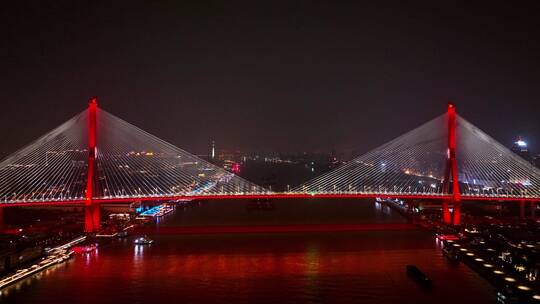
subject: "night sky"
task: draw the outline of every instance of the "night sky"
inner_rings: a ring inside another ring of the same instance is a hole
[[[12,1],[2,4],[1,89],[0,125],[2,132],[0,156],[4,157],[83,110],[91,96],[97,95],[102,108],[188,151],[205,154],[212,139],[219,148],[292,152],[305,151],[355,150],[365,152],[443,113],[448,99],[455,102],[461,115],[508,147],[517,135],[526,136],[535,152],[540,150],[540,5],[523,1],[489,2],[473,7],[466,1],[459,5],[451,1],[432,1],[431,5],[376,1],[352,1],[346,4],[335,1],[218,1],[214,2],[192,1],[124,1]]]

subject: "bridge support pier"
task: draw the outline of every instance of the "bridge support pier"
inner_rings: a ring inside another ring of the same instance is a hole
[[[85,219],[84,224],[84,231],[87,233],[93,233],[98,232],[101,228],[101,224],[100,205],[98,204],[87,204],[89,205],[85,205],[84,215]]]
[[[533,220],[536,219],[536,203],[535,201],[531,201],[530,206],[531,210],[530,211],[531,217]]]
[[[447,200],[443,200],[442,205],[442,215],[443,223],[447,224],[451,224],[451,215],[449,209],[449,203]]]
[[[98,232],[101,228],[101,218],[100,205],[98,204],[93,204],[92,207],[92,214],[93,226],[94,232]]]
[[[85,205],[84,210],[84,230],[86,233],[90,233],[94,232],[93,223],[93,206],[91,205]]]
[[[461,201],[455,201],[453,205],[453,225],[460,225],[461,221]]]

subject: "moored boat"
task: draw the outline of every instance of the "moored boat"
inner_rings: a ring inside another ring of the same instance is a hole
[[[459,262],[460,256],[458,252],[454,249],[453,248],[449,248],[449,246],[445,246],[442,251],[444,256],[449,260],[453,262]]]
[[[424,288],[431,288],[432,286],[432,282],[417,266],[413,265],[407,265],[406,267],[406,271],[408,275]]]
[[[139,245],[148,245],[153,243],[154,241],[146,236],[142,236],[144,237],[140,237],[136,239],[135,238],[134,244]]]

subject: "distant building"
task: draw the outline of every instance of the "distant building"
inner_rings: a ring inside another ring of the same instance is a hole
[[[515,141],[511,148],[511,152],[512,151],[523,158],[529,162],[532,162],[532,158],[529,151],[527,142],[520,137],[518,137],[517,141]]]

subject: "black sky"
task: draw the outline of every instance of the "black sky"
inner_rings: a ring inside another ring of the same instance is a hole
[[[215,1],[155,1],[12,1],[2,5],[1,95],[0,127],[2,131],[1,156],[5,156],[83,110],[89,97],[97,94],[102,108],[186,150],[199,153],[204,152],[213,138],[220,147],[256,150],[298,151],[356,149],[360,152],[367,151],[444,112],[448,100],[454,100],[461,115],[506,145],[518,135],[527,136],[534,150],[540,150],[540,3],[520,1],[492,2],[475,5],[450,1],[411,2],[355,1],[348,2],[328,1]]]

